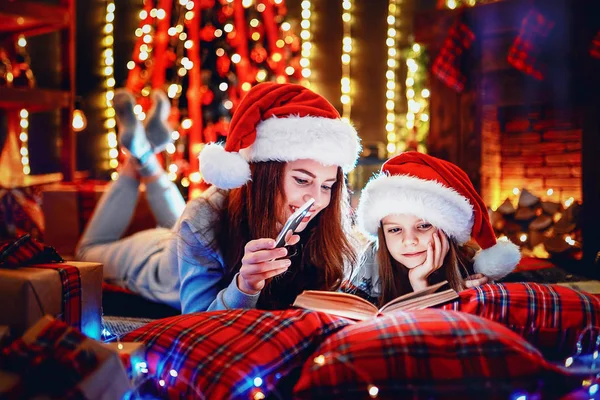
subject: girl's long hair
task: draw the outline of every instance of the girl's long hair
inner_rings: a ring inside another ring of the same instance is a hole
[[[402,295],[413,292],[409,279],[409,269],[394,259],[388,250],[383,230],[380,226],[378,230],[377,253],[377,260],[379,268],[379,277],[381,285],[381,295],[379,301],[379,306],[382,306],[388,302]],[[472,259],[475,253],[475,249],[469,245],[459,246],[454,239],[449,238],[449,249],[442,266],[428,277],[428,284],[434,284],[446,280],[454,290],[459,291],[464,289],[464,278],[473,273],[473,263]]]
[[[275,309],[285,308],[292,304],[296,296],[304,290],[338,290],[348,267],[355,266],[357,257],[355,250],[348,238],[350,219],[349,195],[346,186],[343,171],[338,167],[336,183],[332,187],[330,204],[314,218],[300,235],[301,239],[297,256],[291,257],[292,264],[285,273],[273,279],[268,280],[259,298],[258,308]],[[252,180],[242,187],[230,190],[217,227],[217,245],[221,249],[230,281],[239,272],[246,242],[260,238],[275,238],[278,233],[277,223],[283,212],[282,207],[286,202],[284,194],[284,175],[285,163],[273,161],[250,163]]]

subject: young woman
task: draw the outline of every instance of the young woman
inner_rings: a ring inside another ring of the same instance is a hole
[[[486,206],[473,187],[466,173],[453,164],[419,152],[406,152],[387,161],[382,167],[381,173],[370,181],[363,190],[357,211],[358,226],[371,240],[364,254],[362,268],[358,269],[351,283],[362,294],[381,305],[403,294],[424,289],[430,285],[445,280],[457,291],[503,277],[514,269],[520,259],[520,252],[517,246],[507,241],[497,241],[490,223]]]
[[[306,289],[337,290],[342,282],[346,267],[356,264],[355,251],[348,238],[350,222],[349,202],[344,175],[354,167],[360,150],[359,140],[353,127],[342,121],[334,107],[322,97],[300,85],[265,83],[253,87],[239,105],[233,117],[225,147],[213,144],[205,147],[200,155],[200,167],[204,180],[213,185],[203,196],[188,205],[177,227],[177,245],[171,261],[178,263],[181,283],[181,298],[183,313],[230,308],[253,308],[276,309],[290,306],[298,294]],[[295,246],[286,248],[274,248],[275,238],[289,216],[312,197],[316,201],[289,243]]]
[[[232,308],[284,308],[292,304],[297,294],[306,289],[336,290],[341,284],[346,266],[356,265],[356,254],[346,234],[349,230],[349,206],[344,174],[354,167],[360,150],[359,140],[353,127],[342,121],[334,107],[322,97],[300,85],[264,83],[252,88],[238,106],[232,119],[225,147],[215,144],[206,145],[200,155],[200,167],[204,180],[212,185],[202,196],[190,202],[171,231],[161,236],[149,230],[143,240],[153,240],[151,245],[137,243],[135,237],[123,239],[129,243],[123,249],[130,259],[116,267],[127,287],[143,295],[181,308],[184,313]],[[307,216],[284,248],[274,248],[274,239],[289,216],[312,197],[315,201]]]

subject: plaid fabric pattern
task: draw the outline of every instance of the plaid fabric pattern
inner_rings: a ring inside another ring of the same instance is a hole
[[[0,242],[0,267],[17,267],[30,264],[41,263],[62,262],[64,261],[52,247],[43,245],[32,238],[28,233],[13,241]]]
[[[351,322],[321,313],[297,309],[270,312],[254,310],[232,310],[183,315],[153,322],[123,337],[122,341],[144,342],[146,346],[148,369],[155,376],[154,385],[155,395],[162,398],[242,399],[261,398],[261,394],[278,398],[290,398],[294,377],[308,357],[323,339]]]
[[[304,365],[300,378],[294,389],[295,398],[303,399],[326,398],[366,399],[377,389],[377,398],[390,399],[447,399],[490,398],[509,399],[515,391],[536,392],[539,388],[539,379],[561,377],[559,371],[546,361],[534,347],[503,326],[469,314],[430,309],[413,312],[399,312],[346,327],[325,341]]]
[[[459,19],[451,27],[443,45],[432,66],[432,73],[449,87],[460,93],[464,90],[467,80],[463,72],[463,66],[466,53],[471,47],[475,39],[475,34],[466,24]]]
[[[554,22],[550,20],[538,11],[532,8],[524,18],[521,25],[520,32],[509,49],[508,62],[517,69],[539,80],[543,80],[544,68],[542,64],[539,60],[541,49],[540,47],[554,26]]]
[[[502,284],[488,284],[462,291],[458,300],[442,306],[443,309],[460,311],[476,315],[499,323],[513,330],[539,349],[548,359],[563,359],[573,354],[580,335],[585,329],[591,335],[600,333],[600,298],[595,296],[557,285],[530,283],[504,283]],[[595,341],[584,337],[582,342],[584,352],[590,350]],[[586,329],[591,327],[596,329]]]
[[[598,32],[593,39],[590,48],[589,52],[592,57],[600,59],[600,31],[598,31]]]
[[[34,268],[44,268],[56,270],[59,274],[62,288],[62,320],[70,326],[80,330],[81,328],[82,303],[81,286],[81,278],[79,269],[73,266],[62,264],[36,264]]]
[[[25,343],[22,339],[18,339],[0,351],[0,368],[21,375],[21,381],[14,391],[3,395],[10,399],[27,398],[36,394],[45,394],[55,398],[84,399],[83,394],[78,390],[77,385],[98,366],[98,361],[95,354],[80,348],[81,343],[86,339],[84,335],[74,330],[61,321],[54,320],[43,329],[33,343]]]

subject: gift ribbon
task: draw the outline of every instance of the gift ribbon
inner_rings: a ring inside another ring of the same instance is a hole
[[[81,294],[81,278],[79,269],[76,267],[64,264],[46,264],[42,265],[30,266],[36,268],[43,268],[56,270],[59,274],[62,288],[62,318],[65,323],[81,331],[81,317],[82,313],[81,306],[82,299]]]

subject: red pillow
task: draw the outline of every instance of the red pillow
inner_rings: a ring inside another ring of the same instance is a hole
[[[257,310],[230,310],[183,315],[156,321],[130,333],[120,340],[144,342],[148,349],[147,362],[149,373],[154,378],[144,394],[151,394],[161,398],[198,398],[217,399],[240,398],[260,398],[260,391],[266,396],[272,395],[287,398],[291,395],[291,390],[302,365],[324,338],[351,322],[320,313],[301,310],[269,312]]]
[[[562,286],[532,283],[503,283],[499,284],[488,284],[461,292],[458,300],[442,307],[445,309],[466,312],[503,324],[533,344],[549,359],[561,360],[573,354],[580,334],[588,327],[600,327],[600,298]],[[588,340],[583,340],[584,346],[591,342]]]
[[[508,399],[517,392],[534,393],[540,389],[540,380],[553,384],[561,383],[563,392],[566,386],[565,375],[546,361],[534,347],[502,325],[465,313],[430,309],[421,311],[401,312],[347,326],[326,340],[306,362],[299,380],[294,389],[295,397],[301,399],[328,398],[363,399],[371,397],[384,398],[433,398],[437,399],[492,398]],[[554,388],[554,394],[560,392]]]

